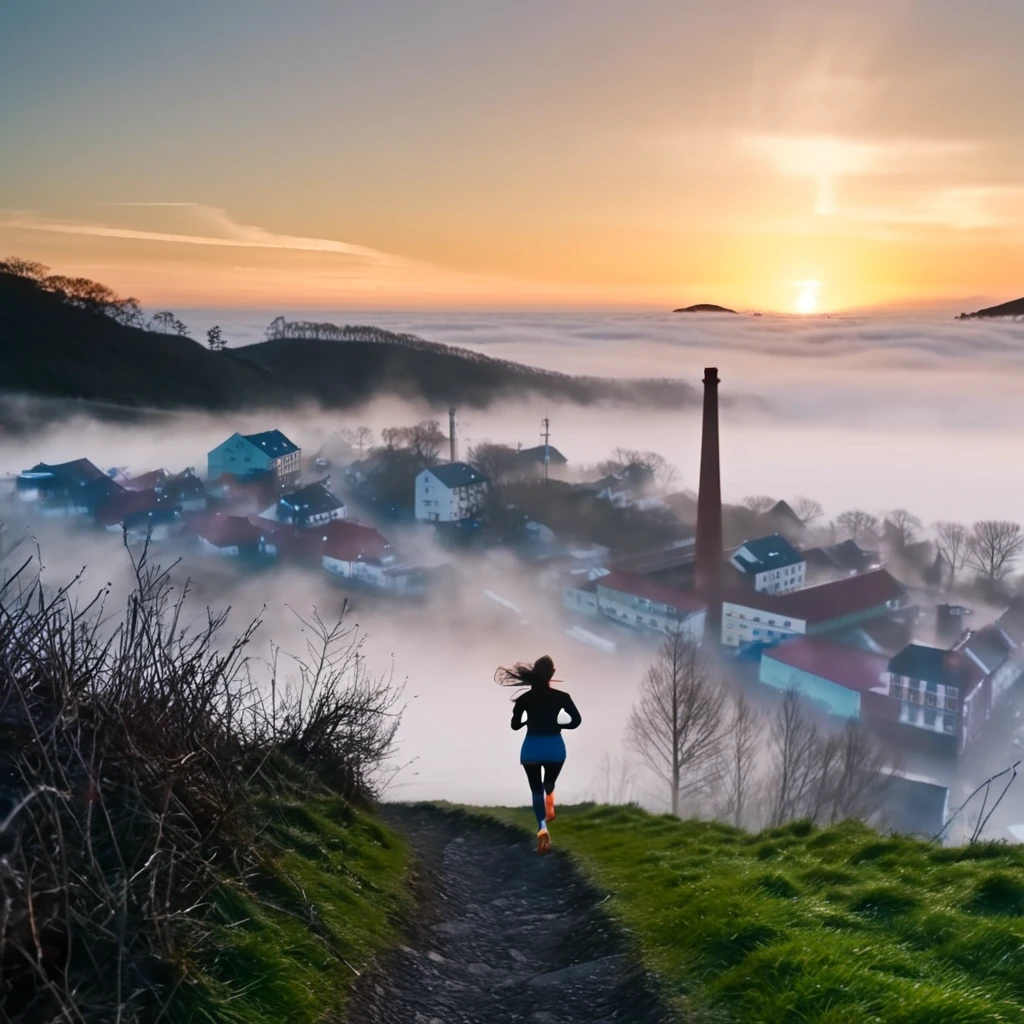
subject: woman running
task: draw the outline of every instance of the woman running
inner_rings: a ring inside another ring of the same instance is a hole
[[[554,672],[554,665],[550,656],[543,656],[532,665],[519,663],[510,668],[499,668],[494,679],[501,685],[513,687],[528,686],[528,690],[515,698],[511,724],[513,731],[527,725],[527,733],[522,744],[520,759],[526,773],[531,790],[533,808],[538,824],[538,853],[547,853],[551,847],[547,824],[555,818],[555,784],[566,757],[565,744],[560,734],[562,729],[576,729],[581,723],[581,716],[568,693],[550,687]],[[558,722],[559,713],[564,710],[571,720],[565,725]]]

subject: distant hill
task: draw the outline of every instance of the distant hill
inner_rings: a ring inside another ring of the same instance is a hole
[[[274,340],[214,353],[192,339],[121,324],[106,315],[69,304],[28,278],[0,272],[0,388],[4,393],[73,400],[93,406],[140,410],[275,408],[312,400],[332,408],[344,408],[381,393],[422,399],[436,405],[455,404],[483,407],[503,397],[533,395],[581,404],[604,402],[670,408],[699,403],[697,387],[679,380],[617,380],[560,374],[373,328],[342,328],[275,321]]]
[[[700,312],[737,314],[737,311],[718,305],[706,303],[701,303],[673,310],[674,313],[702,313]]]
[[[955,319],[993,318],[1004,317],[1019,317],[1024,316],[1024,297],[986,308],[970,313],[962,313]]]

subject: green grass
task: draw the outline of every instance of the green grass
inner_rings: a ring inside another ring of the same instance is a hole
[[[660,977],[680,1014],[765,1024],[978,1024],[1024,1022],[1024,848],[995,843],[946,849],[909,838],[885,837],[855,822],[817,830],[802,822],[754,836],[718,823],[683,821],[629,807],[561,808],[551,831],[556,846],[569,850],[592,880],[611,895],[605,906],[629,930],[643,959]],[[497,808],[483,812],[533,830],[529,811]]]
[[[402,841],[367,814],[354,810],[333,795],[323,794],[294,800],[268,799],[259,804],[266,859],[246,885],[225,882],[214,895],[210,933],[200,941],[183,967],[185,979],[166,1018],[173,1024],[307,1024],[343,1020],[349,987],[376,952],[397,939],[397,923],[410,904],[406,885],[407,849]]]

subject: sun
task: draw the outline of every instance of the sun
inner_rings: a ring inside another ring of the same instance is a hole
[[[818,296],[821,286],[821,281],[811,279],[795,283],[798,290],[795,306],[796,311],[801,314],[806,315],[815,313],[818,308]]]

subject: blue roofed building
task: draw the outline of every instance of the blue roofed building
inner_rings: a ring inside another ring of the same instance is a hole
[[[730,557],[731,564],[756,592],[773,593],[785,593],[802,588],[806,579],[806,560],[781,534],[776,533],[765,537],[747,541]]]
[[[245,435],[236,433],[208,453],[208,476],[212,482],[227,476],[238,478],[271,477],[280,491],[293,489],[299,482],[301,474],[301,450],[278,429]]]
[[[460,522],[477,518],[483,512],[487,498],[488,480],[479,470],[465,463],[451,462],[422,470],[415,479],[415,515],[417,520],[444,523]]]

